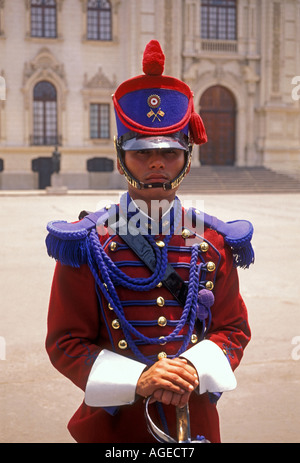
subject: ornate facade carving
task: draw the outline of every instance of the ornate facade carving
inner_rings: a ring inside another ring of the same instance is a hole
[[[83,89],[97,89],[101,88],[110,89],[115,89],[117,85],[116,75],[112,76],[112,79],[108,78],[104,73],[101,66],[99,68],[96,74],[90,79],[88,79],[87,74],[86,72],[84,75]]]
[[[43,80],[48,80],[56,86],[57,88],[60,99],[61,109],[65,109],[66,101],[67,86],[64,65],[57,60],[47,47],[42,47],[33,60],[24,64],[23,77],[23,91],[25,99],[25,108],[28,109],[31,98],[31,91],[37,82]]]

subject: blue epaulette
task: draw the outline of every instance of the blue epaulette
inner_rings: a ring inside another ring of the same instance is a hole
[[[111,218],[116,219],[119,206],[115,206],[108,209],[104,208],[94,213],[90,213],[78,222],[73,223],[69,223],[65,221],[55,221],[49,222],[47,226],[48,234],[46,239],[46,243],[48,254],[65,265],[69,265],[75,267],[79,267],[83,264],[87,263],[87,238],[91,229],[100,224],[104,224]],[[248,268],[254,261],[254,253],[251,241],[253,234],[253,227],[250,221],[242,220],[238,220],[230,222],[224,222],[213,216],[200,212],[200,219],[206,227],[214,230],[223,236],[225,242],[232,250],[235,266],[243,268]],[[199,211],[191,207],[188,211],[188,217],[192,220],[199,220]]]
[[[221,234],[224,238],[225,243],[231,248],[233,255],[235,267],[248,268],[254,261],[254,251],[251,242],[254,230],[252,223],[246,220],[240,220],[225,222],[213,216],[199,211],[194,208],[189,208],[188,213],[189,218],[193,221],[202,221],[205,226]]]
[[[105,224],[111,217],[116,218],[116,210],[117,206],[108,209],[105,207],[94,213],[90,213],[81,220],[77,222],[71,223],[64,221],[52,221],[48,223],[47,228],[48,234],[46,238],[46,245],[49,256],[59,261],[64,265],[68,265],[74,267],[79,267],[82,265],[87,263],[87,248],[88,244],[87,240],[90,230],[101,224]]]

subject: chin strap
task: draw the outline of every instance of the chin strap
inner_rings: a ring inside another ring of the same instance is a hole
[[[186,159],[184,168],[181,171],[173,180],[168,182],[164,182],[144,183],[136,179],[130,172],[125,165],[124,161],[125,157],[125,151],[122,149],[118,139],[114,138],[115,146],[120,165],[126,179],[129,184],[135,188],[140,190],[143,189],[162,188],[165,190],[169,190],[177,188],[185,177],[191,162],[193,144],[189,145],[188,149],[184,151],[185,159]]]

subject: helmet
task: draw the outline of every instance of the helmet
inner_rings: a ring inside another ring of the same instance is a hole
[[[146,46],[143,57],[143,68],[144,74],[125,81],[117,89],[113,97],[118,135],[115,139],[116,150],[120,165],[128,182],[138,189],[161,187],[165,189],[176,189],[186,174],[191,161],[193,143],[202,144],[207,141],[206,131],[201,117],[194,110],[193,94],[188,85],[176,78],[162,75],[164,68],[165,57],[158,41],[152,40]],[[171,182],[145,184],[135,179],[127,168],[124,161],[125,150],[138,150],[159,149],[161,148],[175,148],[184,150],[185,156],[185,163],[181,172]]]

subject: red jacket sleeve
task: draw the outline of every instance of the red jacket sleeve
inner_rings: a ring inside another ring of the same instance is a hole
[[[214,292],[215,296],[215,302],[212,308],[212,321],[208,332],[206,338],[216,343],[226,354],[233,370],[238,366],[243,355],[243,352],[251,337],[250,326],[249,328],[247,309],[239,291],[239,281],[236,268],[234,267],[232,254],[230,249],[223,244],[221,254],[221,260],[217,275]]]
[[[99,314],[97,297],[95,289],[95,283],[87,264],[78,268],[74,268],[57,263],[54,274],[48,312],[48,327],[46,341],[46,349],[50,359],[55,368],[72,381],[79,387],[84,390],[92,366],[101,349],[96,345],[99,328]]]

